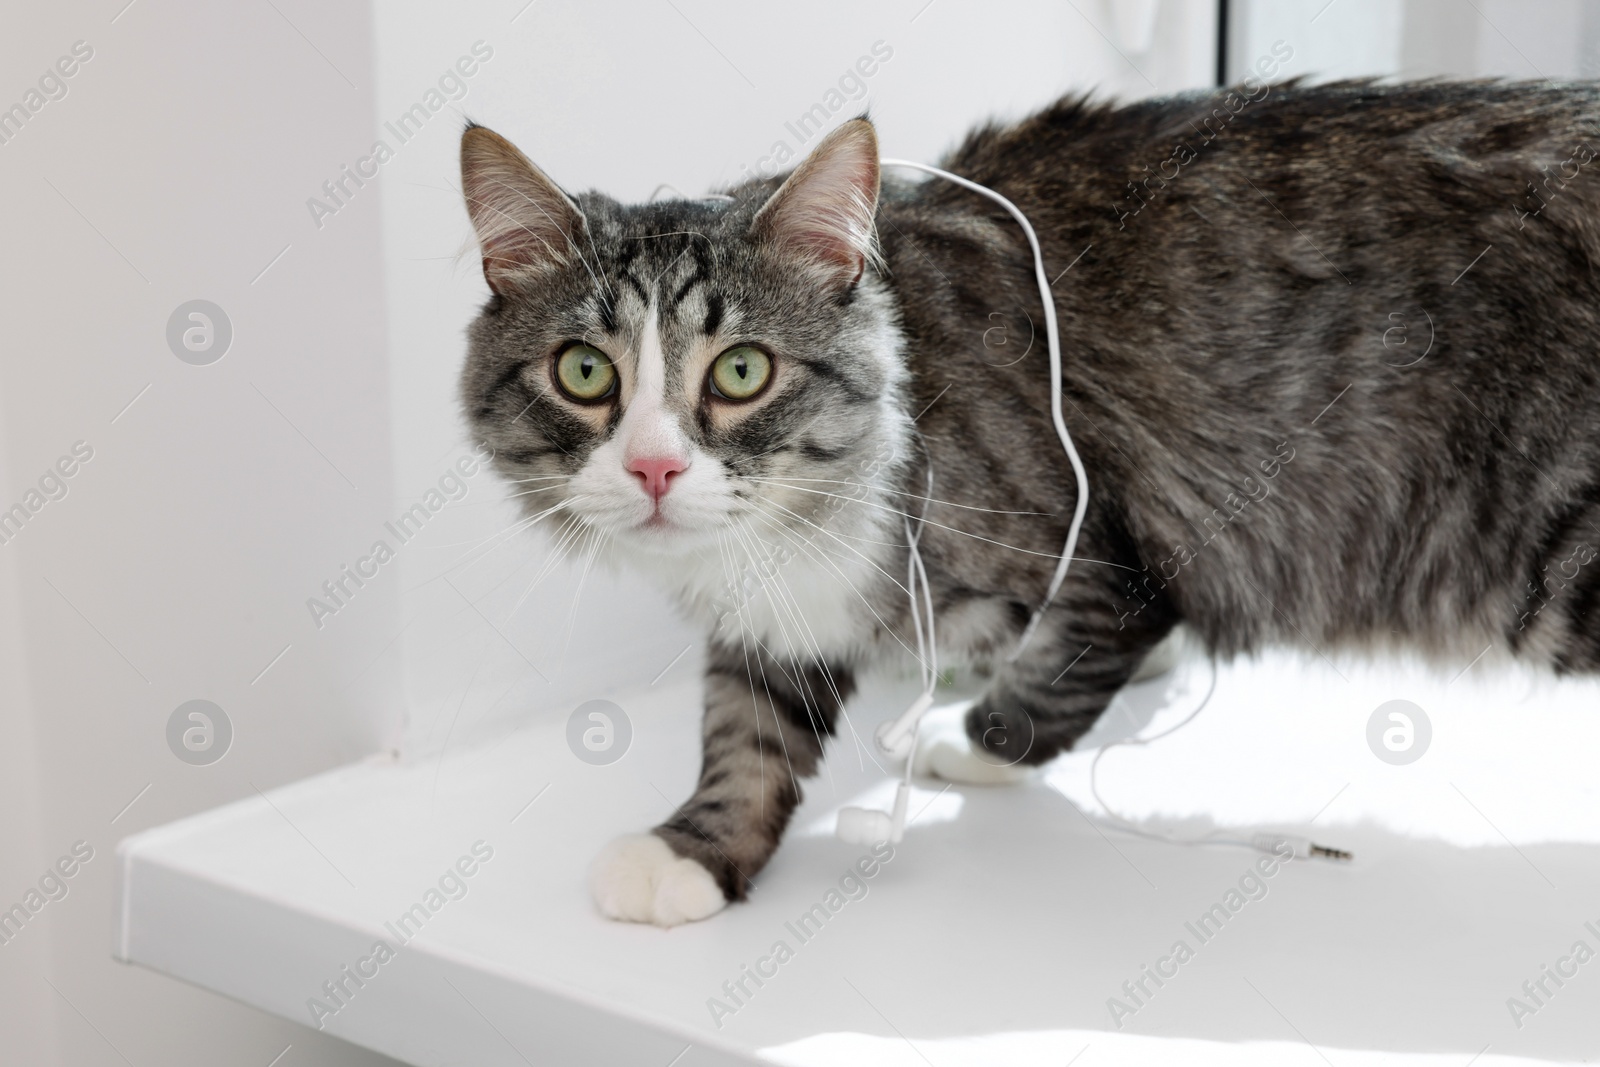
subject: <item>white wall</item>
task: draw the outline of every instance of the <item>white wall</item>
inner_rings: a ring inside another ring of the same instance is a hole
[[[142,2],[91,5],[10,5],[0,43],[0,107],[10,107],[79,39],[94,53],[0,152],[0,509],[10,509],[77,440],[94,454],[0,551],[0,905],[7,909],[80,839],[95,855],[0,953],[0,1063],[40,1065],[267,1063],[293,1043],[280,1067],[383,1062],[307,1030],[109,958],[114,847],[118,837],[363,756],[395,736],[401,704],[393,669],[363,671],[393,627],[394,590],[373,587],[321,634],[312,627],[303,600],[366,540],[390,506],[391,474],[377,196],[370,195],[318,232],[303,201],[367,137],[373,113],[369,15],[362,5]],[[166,345],[166,320],[179,303],[199,296],[223,306],[235,329],[230,351],[209,367],[182,363]],[[182,701],[214,700],[236,729],[230,752],[210,767],[183,764],[166,745],[166,719]]]
[[[1289,42],[1296,52],[1281,76],[1309,75],[1315,81],[1367,76],[1390,76],[1403,78],[1484,76],[1517,79],[1568,79],[1600,75],[1600,2],[1587,0],[1332,0],[1234,0],[1228,54],[1229,77],[1237,80],[1276,39]]]
[[[590,576],[576,613],[577,574],[559,570],[511,615],[543,555],[530,537],[463,568],[461,553],[507,525],[510,515],[486,473],[319,628],[306,601],[362,553],[463,454],[455,391],[464,327],[484,291],[456,190],[458,114],[500,128],[567,185],[642,199],[663,181],[691,193],[738,178],[879,39],[895,51],[868,85],[887,153],[931,160],[982,117],[1020,114],[1073,88],[1134,96],[1210,83],[1215,15],[1211,3],[1013,0],[989,5],[904,0],[869,8],[837,1],[752,8],[720,0],[604,6],[564,0],[323,5],[304,0],[222,5],[190,0],[102,0],[91,7],[35,5],[11,11],[0,45],[0,107],[9,107],[76,40],[95,53],[0,151],[0,509],[23,500],[45,470],[81,439],[95,454],[0,552],[0,908],[11,906],[79,839],[96,855],[0,954],[0,1062],[37,1064],[268,1063],[292,1044],[280,1067],[385,1061],[201,991],[109,960],[113,846],[117,838],[394,745],[409,713],[413,751],[485,741],[519,717],[561,709],[578,697],[653,676],[690,640],[659,599],[627,577]],[[461,100],[438,113],[333,214],[314,220],[306,200],[369,152],[374,138],[480,38],[493,50]],[[184,764],[167,748],[166,721],[178,704],[200,697],[220,704],[236,730],[229,754],[209,767]],[[164,337],[169,314],[194,297],[222,305],[235,332],[227,356],[207,367],[179,361]]]

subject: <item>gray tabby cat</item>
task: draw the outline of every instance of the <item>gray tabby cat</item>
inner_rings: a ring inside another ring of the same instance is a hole
[[[474,126],[462,138],[463,184],[492,296],[473,325],[462,385],[466,413],[529,508],[566,532],[603,532],[609,554],[654,573],[709,632],[703,767],[695,793],[660,827],[610,844],[590,872],[598,907],[613,918],[669,925],[705,917],[743,896],[777,844],[839,721],[857,671],[915,645],[906,591],[907,515],[925,517],[919,541],[935,597],[941,659],[970,663],[992,678],[967,723],[974,744],[1004,762],[1042,763],[1074,744],[1157,643],[1182,621],[1220,656],[1281,643],[1325,651],[1401,638],[1438,655],[1470,658],[1488,645],[1567,672],[1600,666],[1600,527],[1600,175],[1592,174],[1600,95],[1592,85],[1338,83],[1187,95],[1115,107],[1068,99],[1015,126],[979,129],[942,165],[1011,198],[1038,230],[1062,326],[1066,418],[1090,475],[1091,499],[1073,570],[1023,655],[1010,655],[1050,579],[1075,501],[1075,480],[1051,427],[1041,311],[1024,234],[995,204],[944,181],[881,183],[874,130],[864,119],[840,126],[786,179],[745,183],[721,198],[624,205],[596,192],[570,197],[502,137]]]

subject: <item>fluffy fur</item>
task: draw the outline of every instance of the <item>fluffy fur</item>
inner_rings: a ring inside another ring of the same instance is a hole
[[[612,554],[656,574],[710,633],[702,775],[695,793],[655,834],[737,901],[774,849],[862,668],[915,645],[905,592],[905,514],[925,522],[920,542],[939,616],[940,655],[990,672],[989,690],[967,719],[972,740],[1007,762],[1043,763],[1083,735],[1149,650],[1183,621],[1218,655],[1282,643],[1317,649],[1401,640],[1446,657],[1495,647],[1571,672],[1599,665],[1600,361],[1596,359],[1600,176],[1592,171],[1600,95],[1591,85],[1349,83],[1187,95],[1113,108],[1070,98],[1015,126],[978,130],[941,165],[1010,197],[1030,218],[1042,242],[1063,336],[1066,417],[1089,472],[1092,497],[1072,573],[1022,658],[1006,659],[1047,585],[1074,505],[1074,478],[1051,430],[1042,320],[1025,239],[995,204],[946,183],[879,182],[872,127],[860,119],[833,132],[791,177],[732,188],[724,199],[625,206],[594,192],[570,198],[499,137],[475,127],[463,139],[463,178],[494,294],[473,327],[462,391],[471,424],[560,537],[602,536]],[[552,360],[573,339],[597,346],[617,363],[619,391],[603,405],[574,405],[552,384]],[[754,401],[730,404],[707,391],[707,367],[739,343],[772,353],[774,380]],[[630,448],[678,449],[688,465],[657,506],[626,468]],[[618,918],[668,922],[705,909],[609,905],[601,888],[628,874],[596,869],[602,909]]]

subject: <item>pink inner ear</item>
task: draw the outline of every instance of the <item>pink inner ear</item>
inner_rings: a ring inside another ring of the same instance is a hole
[[[785,207],[783,215],[792,218],[793,231],[788,239],[794,247],[840,265],[857,266],[864,260],[866,244],[870,241],[870,214],[858,191],[868,178],[859,174],[840,179],[837,188],[807,188],[799,191],[796,200]]]
[[[565,258],[569,236],[552,211],[570,214],[564,205],[558,204],[525,173],[518,174],[510,167],[498,166],[484,169],[468,181],[467,192],[487,271],[509,271],[527,269],[541,263],[557,262]]]
[[[859,279],[874,248],[873,220],[878,192],[879,174],[876,140],[867,122],[852,122],[831,133],[791,176],[758,215],[756,223],[779,244],[822,265],[851,285]]]
[[[566,261],[574,234],[583,226],[583,217],[571,200],[507,141],[486,131],[470,130],[463,142],[462,168],[463,188],[482,252],[485,277],[498,292],[498,281],[511,274],[558,265]]]

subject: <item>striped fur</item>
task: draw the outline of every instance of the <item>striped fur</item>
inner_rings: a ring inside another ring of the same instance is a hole
[[[1111,108],[1068,99],[1015,126],[976,131],[943,165],[1012,198],[1038,229],[1063,330],[1066,416],[1090,474],[1091,502],[1073,572],[1025,656],[1006,658],[1048,582],[1074,501],[1074,480],[1050,428],[1042,320],[1025,240],[995,205],[944,183],[885,182],[874,210],[875,242],[860,231],[862,174],[876,151],[864,121],[833,135],[804,167],[853,178],[807,190],[807,225],[836,215],[821,261],[862,265],[859,279],[816,271],[817,247],[759,224],[777,181],[732,188],[727,199],[624,206],[593,192],[572,198],[566,252],[508,271],[476,324],[462,386],[469,417],[508,478],[579,477],[616,428],[623,409],[576,412],[549,393],[548,354],[568,338],[593,338],[627,356],[656,306],[673,416],[720,478],[695,521],[672,542],[629,535],[621,512],[578,500],[556,518],[611,530],[614,555],[655,573],[711,632],[703,769],[696,793],[656,832],[738,900],[771,853],[839,721],[855,673],[914,644],[906,604],[903,511],[926,516],[921,543],[939,614],[942,656],[991,673],[991,689],[968,721],[974,741],[1005,759],[1044,762],[1080,738],[1153,646],[1181,622],[1222,656],[1282,643],[1326,652],[1399,643],[1463,662],[1488,647],[1566,672],[1600,666],[1600,362],[1596,352],[1600,310],[1600,94],[1592,85],[1351,84],[1188,95]],[[781,390],[749,411],[708,407],[697,390],[708,352],[753,339],[777,352]],[[546,189],[526,199],[561,206]]]

